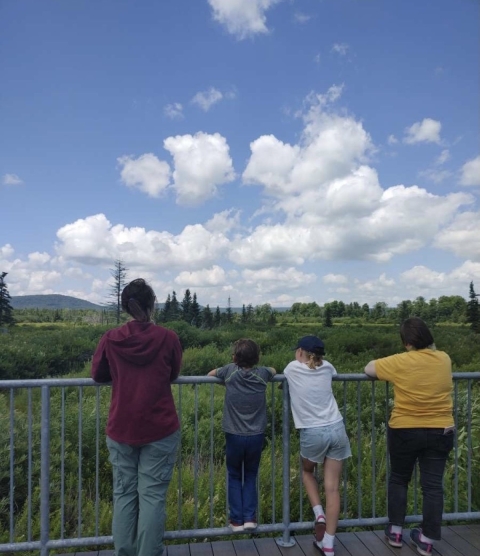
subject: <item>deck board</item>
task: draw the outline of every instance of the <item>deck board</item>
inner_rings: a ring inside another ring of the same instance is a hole
[[[165,556],[319,556],[319,552],[313,548],[313,535],[294,535],[296,543],[293,547],[281,547],[275,542],[275,538],[253,536],[248,539],[236,539],[215,541],[176,545],[166,543],[167,549]],[[419,556],[409,539],[408,529],[404,531],[404,546],[400,549],[389,546],[384,537],[383,529],[378,531],[341,532],[336,535],[335,556]],[[471,524],[446,527],[442,527],[442,541],[435,543],[434,548],[434,556],[480,556],[480,524],[472,523]],[[104,550],[98,551],[75,552],[76,556],[113,556],[113,551]],[[61,556],[74,556],[73,552]]]

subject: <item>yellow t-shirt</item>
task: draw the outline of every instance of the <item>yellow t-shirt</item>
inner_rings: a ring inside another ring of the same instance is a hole
[[[376,360],[375,368],[378,379],[394,383],[394,407],[389,422],[390,428],[442,428],[454,425],[453,412],[452,391],[453,387],[450,357],[445,352],[429,349],[410,351]]]

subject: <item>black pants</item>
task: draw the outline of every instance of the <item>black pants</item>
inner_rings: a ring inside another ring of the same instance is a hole
[[[388,503],[389,520],[391,524],[403,526],[406,513],[408,487],[416,461],[419,461],[420,475],[420,480],[423,496],[423,515],[422,532],[426,537],[436,540],[441,540],[441,526],[444,502],[443,497],[443,478],[446,462],[449,454],[453,447],[454,437],[453,430],[444,435],[444,429],[423,428],[411,429],[395,429],[388,427],[388,439],[391,471],[389,480]]]

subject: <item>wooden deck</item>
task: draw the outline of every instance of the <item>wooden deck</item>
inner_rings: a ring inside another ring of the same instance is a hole
[[[283,548],[278,546],[273,538],[258,538],[218,541],[168,546],[164,556],[319,556],[320,554],[313,546],[313,535],[295,535],[296,545],[290,548]],[[349,533],[341,532],[336,535],[335,556],[418,556],[416,549],[411,544],[407,533],[404,545],[401,549],[390,547],[385,541],[383,530],[379,531]],[[434,556],[480,556],[480,524],[468,524],[470,525],[452,526],[442,528],[442,541],[434,544]],[[113,551],[107,550],[100,551],[76,552],[77,556],[113,556]],[[64,556],[73,556],[72,553]]]

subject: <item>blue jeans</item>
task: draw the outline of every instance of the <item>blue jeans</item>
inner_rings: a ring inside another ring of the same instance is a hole
[[[134,446],[116,442],[107,436],[106,440],[110,455],[109,459],[112,464],[113,472],[113,518],[112,531],[116,556],[161,556],[164,551],[163,537],[166,517],[165,512],[166,494],[171,479],[176,458],[180,432],[177,431],[164,439],[141,446]]]
[[[248,521],[256,522],[257,499],[258,501],[256,481],[265,437],[264,433],[249,436],[226,433],[226,462],[228,474],[228,494],[230,513],[230,521],[236,524],[242,524]],[[243,481],[242,478],[242,468],[243,470]]]
[[[454,437],[453,430],[444,435],[444,429],[423,428],[411,429],[395,429],[388,427],[388,437],[391,471],[389,480],[388,501],[388,512],[390,524],[403,526],[406,513],[408,485],[410,481],[415,464],[418,460],[420,472],[420,480],[423,497],[423,516],[422,531],[425,536],[434,540],[441,540],[441,526],[444,502],[443,497],[443,476],[448,456],[453,447]]]

